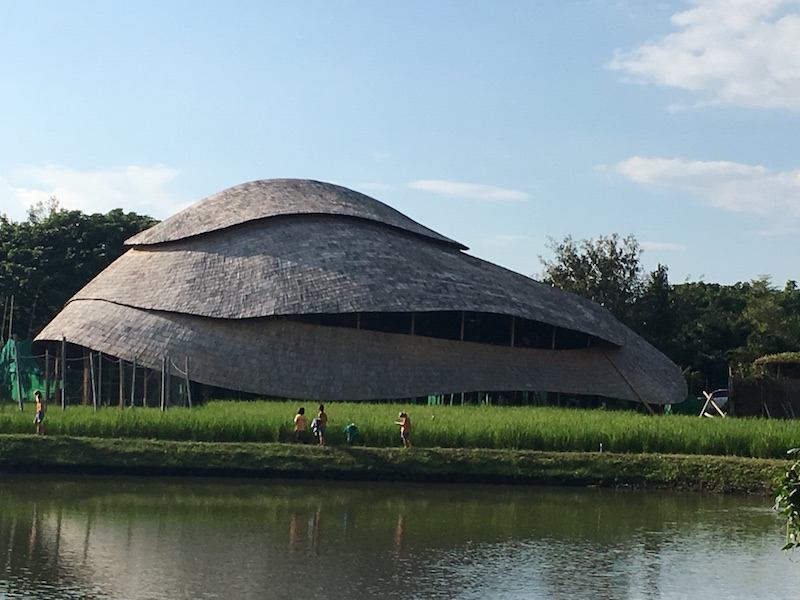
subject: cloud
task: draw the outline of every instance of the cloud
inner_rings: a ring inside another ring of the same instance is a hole
[[[702,99],[698,104],[727,105],[754,108],[780,108],[800,111],[800,5],[799,0],[693,0],[691,9],[673,15],[671,20],[679,31],[630,51],[616,50],[607,68],[621,72],[627,81],[677,88],[700,95]]]
[[[189,204],[168,193],[166,186],[177,176],[177,170],[165,167],[149,167],[129,166],[90,171],[78,171],[67,167],[49,165],[45,166],[28,166],[17,169],[0,178],[0,199],[3,211],[13,219],[24,218],[28,207],[40,200],[45,200],[52,196],[57,196],[60,208],[80,210],[87,213],[99,212],[104,213],[117,208],[161,218],[168,216]]]
[[[520,191],[486,185],[462,183],[440,180],[419,180],[409,184],[409,188],[421,190],[443,195],[482,200],[507,202],[512,201],[524,201],[529,198],[528,194]]]
[[[692,193],[702,198],[715,207],[731,211],[764,214],[776,214],[800,217],[800,171],[774,172],[761,166],[722,161],[694,161],[679,159],[633,157],[616,165],[616,171],[635,182],[666,187]]]

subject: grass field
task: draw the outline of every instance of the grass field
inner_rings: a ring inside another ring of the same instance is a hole
[[[326,441],[331,445],[345,445],[344,427],[352,421],[359,430],[358,445],[377,447],[400,446],[399,428],[394,423],[400,410],[408,411],[413,425],[412,440],[417,447],[516,449],[567,452],[596,452],[600,450],[617,453],[657,453],[723,455],[759,458],[785,458],[787,449],[800,445],[800,421],[741,418],[711,419],[678,415],[650,416],[633,412],[535,407],[452,406],[351,403],[330,403],[327,407],[329,419]],[[49,407],[45,423],[47,434],[107,438],[135,438],[219,442],[290,442],[292,438],[292,420],[300,404],[295,402],[254,402],[214,401],[193,409],[173,408],[163,413],[156,409],[103,408],[96,412],[91,407],[75,406],[63,411],[57,406]],[[22,413],[14,403],[0,405],[0,433],[33,433],[33,411],[30,405]],[[309,420],[316,414],[316,404],[304,404]]]

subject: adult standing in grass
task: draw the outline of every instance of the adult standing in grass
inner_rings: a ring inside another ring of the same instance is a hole
[[[38,435],[44,432],[43,423],[45,416],[46,407],[45,405],[45,401],[40,390],[36,390],[34,394],[36,415],[34,419],[35,429],[35,433]]]
[[[307,420],[307,418],[304,413],[305,411],[304,407],[300,407],[294,419],[294,429],[295,441],[298,443],[305,443],[305,435]]]
[[[412,443],[410,442],[411,424],[410,417],[404,412],[399,412],[399,421],[396,421],[395,424],[400,425],[400,431],[403,444],[405,448],[412,448]]]
[[[328,420],[328,416],[324,409],[324,405],[320,404],[319,407],[318,418],[318,429],[319,445],[325,445],[324,436]]]

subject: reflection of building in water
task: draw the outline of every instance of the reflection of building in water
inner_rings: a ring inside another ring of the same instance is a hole
[[[405,534],[405,514],[401,511],[398,515],[397,524],[395,530],[395,538],[394,538],[396,550],[401,551]]]
[[[302,521],[302,515],[293,512],[291,515],[289,533],[289,547],[291,551],[297,548],[301,534],[300,529]]]

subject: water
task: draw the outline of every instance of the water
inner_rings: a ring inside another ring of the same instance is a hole
[[[783,526],[765,498],[561,488],[129,478],[0,477],[0,598],[162,599],[265,598],[541,599],[713,599],[796,598],[800,587],[800,566],[779,550],[783,540]]]

